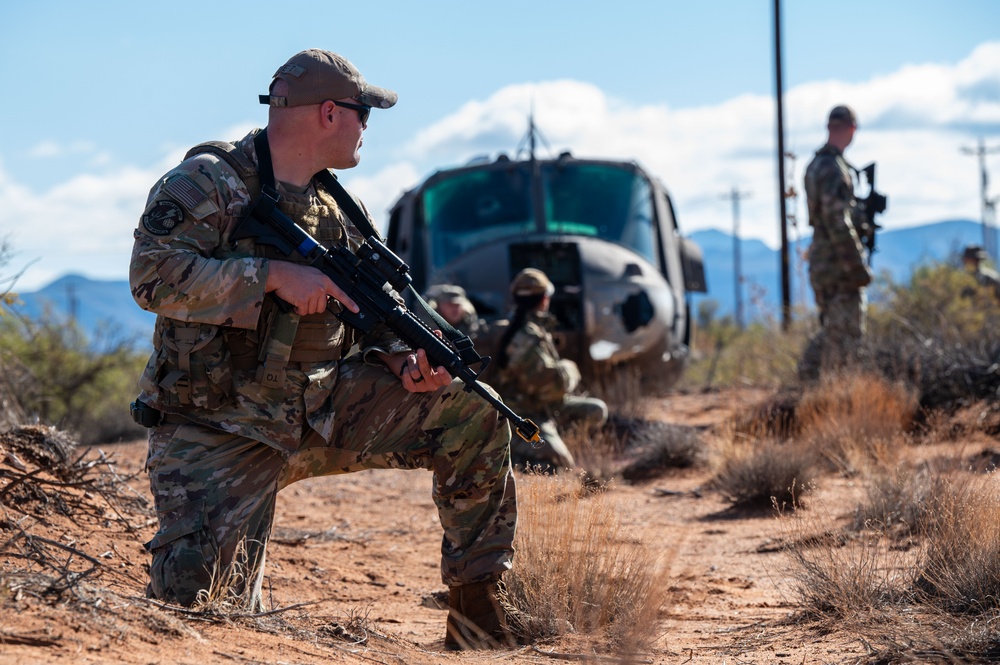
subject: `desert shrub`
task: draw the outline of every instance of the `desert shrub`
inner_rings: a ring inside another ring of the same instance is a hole
[[[869,466],[889,468],[906,444],[904,433],[910,428],[918,409],[917,399],[911,388],[901,382],[891,382],[876,374],[849,372],[843,372],[824,377],[818,384],[805,389],[796,408],[796,417],[800,430],[799,436],[806,441],[836,470],[852,474]]]
[[[728,427],[732,436],[748,440],[762,438],[788,439],[798,434],[800,427],[795,415],[802,393],[801,388],[797,386],[782,387],[761,401],[734,416]]]
[[[922,334],[940,331],[944,340],[957,341],[974,336],[986,326],[1000,317],[1000,305],[990,291],[979,288],[974,278],[962,270],[946,263],[929,263],[915,267],[907,284],[896,284],[889,280],[882,280],[878,290],[872,294],[872,306],[869,312],[869,324],[873,326],[872,332],[877,333],[902,328]]]
[[[122,339],[109,330],[99,333],[95,340],[88,340],[73,322],[61,322],[47,315],[38,321],[29,321],[11,316],[0,318],[0,363],[6,370],[5,381],[19,401],[27,417],[75,433],[83,444],[91,444],[145,436],[145,430],[132,422],[128,412],[128,404],[135,397],[137,380],[145,363],[145,356],[133,350],[133,341]]]
[[[869,334],[866,339],[865,354],[871,365],[888,378],[905,380],[915,385],[921,406],[928,408],[949,407],[973,398],[995,397],[1000,386],[1000,375],[994,370],[1000,355],[1000,305],[991,292],[980,288],[971,276],[947,264],[928,264],[915,270],[908,285],[884,285],[869,315]]]
[[[646,422],[636,429],[630,440],[629,447],[637,451],[633,459],[623,466],[620,473],[623,479],[634,482],[656,478],[671,469],[689,468],[701,464],[705,459],[705,444],[694,428],[660,422]]]
[[[719,492],[723,499],[734,505],[743,507],[794,506],[800,504],[801,496],[814,488],[817,472],[817,456],[810,448],[793,441],[777,441],[773,439],[748,440],[736,439],[724,444],[721,449],[717,469],[710,483],[711,488]]]
[[[806,612],[818,618],[825,618],[837,621],[856,620],[861,623],[888,606],[903,606],[911,599],[915,571],[912,554],[894,546],[879,525],[871,525],[861,533],[848,536],[826,530],[823,525],[831,521],[830,516],[814,512],[808,515],[799,512],[781,514],[780,519],[787,544],[785,549],[790,565],[788,576],[793,582],[794,591]]]
[[[898,532],[900,537],[915,535],[926,528],[933,509],[935,498],[942,490],[944,481],[941,475],[923,467],[919,469],[903,468],[887,470],[865,477],[863,481],[865,498],[855,511],[853,529],[860,531],[876,527],[889,533]]]
[[[518,554],[513,570],[505,576],[505,600],[512,618],[512,630],[526,642],[571,633],[592,638],[594,649],[622,654],[647,652],[657,636],[658,613],[668,594],[666,562],[639,538],[630,535],[623,521],[623,512],[612,491],[586,495],[580,491],[580,482],[570,474],[548,476],[528,474],[518,481],[519,522],[515,544]]]
[[[25,415],[18,396],[17,385],[17,378],[14,370],[4,358],[4,354],[0,353],[0,433],[7,431],[25,421]],[[0,320],[11,315],[8,307],[17,300],[17,294],[12,290],[17,277],[4,277],[0,274]],[[12,252],[9,240],[5,237],[0,239],[0,268],[4,268],[8,265]]]
[[[1000,489],[996,488],[996,476],[975,476],[963,474],[944,484],[937,493],[922,536],[925,543],[925,550],[918,587],[925,592],[931,601],[949,612],[978,613],[994,612],[1000,609]]]

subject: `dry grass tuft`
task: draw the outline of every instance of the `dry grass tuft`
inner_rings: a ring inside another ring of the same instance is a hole
[[[818,464],[816,455],[811,448],[793,441],[782,442],[771,439],[752,441],[737,438],[731,439],[721,447],[716,472],[709,485],[721,494],[724,499],[735,506],[753,508],[768,507],[772,505],[799,507],[802,494],[812,490],[815,484]]]
[[[799,424],[796,418],[796,412],[802,391],[797,387],[786,387],[777,391],[768,398],[753,406],[745,413],[737,416],[729,426],[735,436],[746,438],[772,438],[783,439],[792,437],[798,434]]]
[[[512,629],[522,640],[530,642],[571,633],[590,636],[594,650],[619,654],[648,652],[657,637],[658,613],[668,596],[667,567],[660,555],[637,538],[630,537],[622,521],[623,512],[612,491],[586,495],[580,491],[579,480],[567,474],[552,476],[527,475],[519,481],[519,525],[515,543],[518,553],[514,568],[505,578],[505,601],[512,617]]]
[[[932,470],[925,467],[915,471],[901,470],[871,477],[866,488],[867,503],[859,508],[851,527],[856,531],[833,534],[825,530],[833,518],[812,514],[781,515],[781,524],[788,534],[786,551],[792,563],[790,577],[796,581],[796,591],[807,613],[829,624],[830,629],[858,631],[871,642],[886,645],[876,662],[995,662],[1000,653],[1000,635],[995,628],[1000,617],[1000,492],[995,477],[971,474],[951,468]]]
[[[811,443],[834,470],[851,474],[870,468],[891,468],[898,459],[900,451],[906,444],[904,433],[910,429],[918,410],[918,400],[912,389],[901,383],[892,383],[877,375],[858,373],[841,373],[823,379],[820,383],[804,392],[796,411],[796,417],[801,427],[801,436]]]
[[[918,469],[899,468],[875,474],[864,479],[865,502],[859,505],[855,511],[853,528],[858,531],[864,531],[876,526],[887,533],[899,537],[915,536],[926,527],[935,499],[943,489],[944,481],[940,474],[932,473],[926,466]]]
[[[913,552],[896,547],[877,524],[872,523],[860,533],[819,538],[812,534],[824,530],[833,518],[820,512],[807,515],[800,512],[793,515],[781,512],[779,520],[786,533],[786,553],[792,564],[789,575],[795,582],[795,591],[806,613],[816,618],[863,626],[879,616],[888,606],[901,605],[911,597],[915,569]]]
[[[251,561],[246,541],[239,541],[232,563],[223,569],[217,566],[213,569],[209,588],[200,590],[191,608],[195,612],[218,615],[229,615],[247,612],[259,612],[262,608],[260,584],[262,580],[260,573],[263,561]]]
[[[919,586],[931,602],[950,612],[979,614],[1000,611],[1000,492],[995,474],[976,476],[963,474],[943,483],[928,513],[928,523],[923,534],[926,549],[922,563]]]
[[[564,442],[574,458],[577,468],[582,470],[584,483],[588,486],[603,485],[613,480],[618,472],[619,460],[626,443],[626,437],[611,428],[603,428],[595,430],[575,425],[568,428],[562,433]]]

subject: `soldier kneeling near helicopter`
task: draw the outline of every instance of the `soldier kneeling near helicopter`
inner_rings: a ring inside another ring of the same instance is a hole
[[[513,463],[520,466],[537,465],[547,468],[572,468],[575,460],[559,434],[559,428],[578,423],[594,428],[600,427],[608,419],[608,406],[600,399],[572,394],[580,384],[581,374],[575,362],[560,357],[550,331],[555,321],[548,308],[556,288],[545,273],[535,268],[526,268],[516,275],[510,286],[514,309],[497,347],[497,376],[495,387],[507,404],[535,422],[539,427],[545,444],[537,448],[526,442],[512,442],[511,449]]]

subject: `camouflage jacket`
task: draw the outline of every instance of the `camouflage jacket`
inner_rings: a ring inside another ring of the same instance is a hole
[[[498,368],[497,390],[508,405],[517,412],[524,414],[538,414],[557,406],[578,386],[581,376],[576,363],[571,360],[560,358],[549,330],[554,319],[547,313],[536,312],[530,315],[520,330],[515,333],[507,349],[509,362],[505,368]]]
[[[1000,273],[987,266],[979,265],[976,270],[974,275],[977,282],[980,286],[987,287],[992,289],[996,298],[1000,301]]]
[[[144,212],[135,231],[129,276],[133,297],[142,308],[158,314],[153,337],[154,349],[140,380],[141,400],[163,411],[180,414],[196,422],[266,443],[282,450],[296,450],[306,423],[329,439],[335,414],[323,410],[337,379],[338,360],[357,342],[363,354],[376,349],[392,353],[407,349],[386,327],[378,327],[363,338],[328,312],[303,317],[280,311],[264,291],[272,252],[247,238],[234,242],[229,238],[251,204],[251,193],[229,164],[215,155],[204,153],[192,156],[163,176],[151,189]],[[355,250],[363,239],[361,233],[347,220],[330,194],[312,184],[304,195],[285,191],[282,185],[280,208],[324,245],[345,244]],[[256,130],[235,144],[253,164],[257,163],[253,142]]]
[[[809,211],[809,223],[813,228],[813,238],[809,250],[810,278],[814,287],[837,290],[857,289],[871,282],[871,272],[867,262],[867,251],[862,244],[853,221],[856,207],[851,170],[840,149],[828,144],[819,150],[807,168],[804,179]]]

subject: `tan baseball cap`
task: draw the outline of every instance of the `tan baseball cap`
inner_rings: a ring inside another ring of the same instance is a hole
[[[387,109],[393,106],[399,98],[395,92],[368,84],[355,66],[344,57],[328,51],[317,49],[309,49],[296,54],[277,70],[272,79],[281,79],[288,83],[288,96],[259,95],[260,103],[278,107],[289,107],[323,103],[327,100],[350,98],[357,99],[360,103],[374,108]]]
[[[533,268],[526,268],[516,275],[511,284],[511,295],[518,296],[554,295],[554,286],[547,276],[543,271]]]
[[[983,247],[978,245],[970,245],[965,248],[962,257],[963,260],[976,260],[980,261],[984,260],[988,260],[989,256]]]
[[[465,290],[461,286],[449,284],[438,284],[430,287],[426,294],[426,299],[438,302],[459,302],[467,300],[467,295]]]

